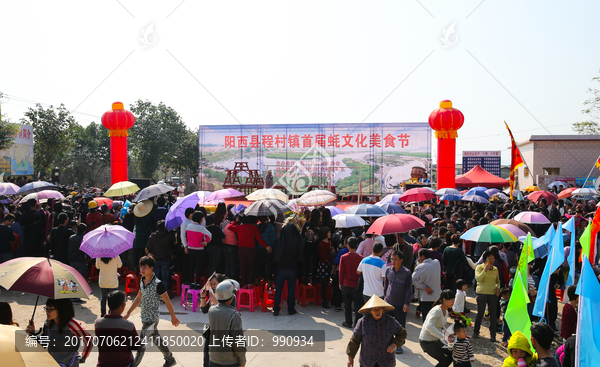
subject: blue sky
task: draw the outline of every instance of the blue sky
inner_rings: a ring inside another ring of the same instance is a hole
[[[588,88],[597,87],[591,79],[600,74],[598,2],[520,1],[296,1],[242,1],[212,2],[187,0],[171,2],[121,0],[97,2],[0,1],[0,31],[3,36],[0,63],[0,92],[6,94],[1,112],[16,122],[34,102],[57,105],[63,102],[83,126],[96,120],[117,100],[128,105],[138,99],[160,100],[178,111],[188,126],[269,123],[297,123],[424,122],[442,99],[450,99],[466,117],[457,142],[457,162],[463,150],[502,150],[502,163],[509,163],[509,141],[503,121],[508,121],[518,141],[532,134],[572,134],[571,123],[587,119],[581,112]],[[454,24],[455,33],[444,38],[444,31]]]

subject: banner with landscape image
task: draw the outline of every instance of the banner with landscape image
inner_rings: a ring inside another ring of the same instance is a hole
[[[199,131],[200,167],[199,190],[221,189],[228,169],[233,169],[236,162],[247,162],[250,169],[258,170],[262,177],[270,169],[275,177],[275,185],[284,187],[289,191],[298,191],[300,187],[315,186],[326,188],[334,186],[337,193],[346,195],[357,194],[361,185],[363,194],[378,195],[397,191],[399,184],[411,178],[412,167],[422,167],[431,178],[431,129],[428,123],[355,123],[351,124],[295,124],[200,126]]]

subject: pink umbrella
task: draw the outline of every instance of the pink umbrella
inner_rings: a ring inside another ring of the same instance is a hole
[[[400,201],[409,202],[417,202],[429,200],[436,197],[435,193],[429,189],[423,188],[415,188],[408,190],[401,195],[399,199]]]
[[[39,202],[40,200],[49,199],[62,199],[66,198],[59,192],[54,190],[42,190],[44,191],[35,192],[27,195],[21,199],[21,202],[25,202],[31,199],[35,199]]]
[[[514,219],[523,223],[532,224],[545,224],[550,223],[549,219],[541,213],[536,212],[526,211],[527,212],[522,212],[518,214],[514,217]]]
[[[391,214],[379,218],[373,222],[373,223],[369,228],[368,233],[372,233],[381,235],[407,232],[414,229],[425,227],[424,221],[412,215],[406,214]]]
[[[11,195],[15,194],[19,191],[20,187],[14,184],[6,182],[1,182],[0,185],[0,195]]]
[[[498,226],[503,228],[507,230],[511,233],[516,237],[526,236],[528,234],[522,230],[518,227],[514,225],[510,224],[499,224]]]
[[[205,198],[205,202],[208,201],[216,201],[234,197],[245,196],[244,194],[237,190],[229,188],[230,189],[224,189],[216,191],[211,194],[207,197]]]

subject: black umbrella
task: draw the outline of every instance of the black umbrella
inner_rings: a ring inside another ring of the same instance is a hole
[[[176,188],[165,184],[156,184],[147,187],[141,190],[137,195],[132,202],[138,202],[144,200],[167,193],[174,190]]]
[[[249,216],[269,216],[273,215],[277,217],[279,215],[291,210],[283,201],[276,199],[263,199],[255,202],[250,205],[243,213]]]

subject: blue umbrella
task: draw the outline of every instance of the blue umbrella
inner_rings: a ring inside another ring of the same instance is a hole
[[[352,215],[364,217],[379,217],[389,215],[386,211],[380,207],[372,204],[361,204],[350,208],[346,211],[345,215]]]
[[[486,192],[487,188],[483,187],[477,187],[470,189],[466,194],[465,192],[465,196],[477,195],[482,197],[486,199],[489,199],[490,197]]]
[[[441,201],[460,201],[464,198],[459,194],[445,194],[438,199]]]
[[[381,201],[383,202],[376,203],[375,205],[382,208],[384,210],[388,213],[391,214],[407,214],[403,208],[399,205],[398,204],[386,201]]]
[[[37,182],[32,182],[27,184],[20,188],[20,190],[15,194],[18,195],[25,195],[31,193],[38,192],[46,190],[56,190],[59,188],[58,187],[48,182],[42,181],[35,181]]]
[[[489,204],[489,201],[485,198],[479,195],[466,195],[462,197],[462,201],[468,201],[482,203]]]

